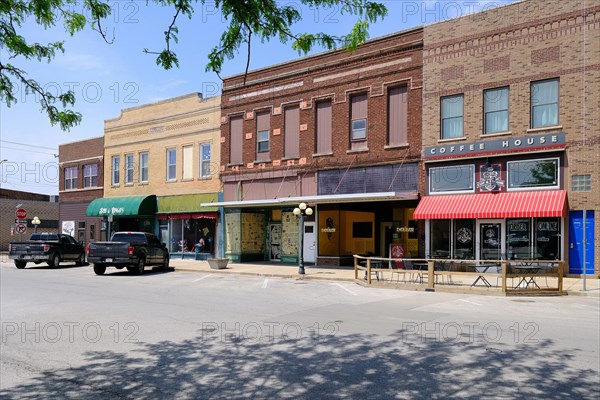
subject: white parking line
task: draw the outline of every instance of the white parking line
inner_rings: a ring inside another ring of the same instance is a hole
[[[267,287],[269,279],[264,279],[262,286],[262,289],[268,288]]]
[[[212,274],[207,274],[209,275],[206,275],[200,278],[193,280],[192,283],[194,283],[200,281],[204,279],[212,276]]]
[[[351,291],[342,285],[338,283],[330,283],[330,285],[338,286],[339,287],[346,291],[354,296],[357,296],[357,294]]]
[[[459,301],[460,301],[468,303],[479,306],[481,306],[481,304],[474,302],[464,299],[459,299]]]

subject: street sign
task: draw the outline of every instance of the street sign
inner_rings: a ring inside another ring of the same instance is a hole
[[[24,224],[17,224],[15,227],[15,231],[20,234],[22,234],[26,233],[27,229],[27,226]]]
[[[27,212],[24,208],[20,208],[16,210],[16,218],[19,219],[25,219],[27,216]]]
[[[27,224],[27,220],[25,219],[15,219],[15,223],[18,224]]]

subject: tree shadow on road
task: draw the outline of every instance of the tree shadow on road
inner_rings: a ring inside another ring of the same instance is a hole
[[[413,398],[498,398],[591,399],[599,397],[597,365],[579,369],[572,360],[582,349],[566,349],[554,340],[541,340],[536,343],[497,343],[482,336],[465,336],[452,341],[436,338],[425,340],[407,331],[398,331],[393,335],[382,337],[360,334],[314,335],[292,330],[285,335],[268,335],[249,329],[222,335],[207,329],[194,338],[180,342],[138,343],[136,349],[128,354],[111,351],[85,353],[85,364],[77,367],[49,371],[27,382],[0,392],[2,398],[11,399],[59,398],[63,399],[124,398],[228,398],[274,399],[279,398],[366,398],[370,399]]]

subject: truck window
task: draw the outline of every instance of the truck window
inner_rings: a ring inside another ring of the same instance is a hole
[[[146,239],[144,234],[139,234],[117,233],[112,236],[112,241],[117,242],[128,242],[133,245],[141,245],[146,244]]]

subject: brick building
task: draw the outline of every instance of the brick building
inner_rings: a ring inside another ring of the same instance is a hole
[[[62,233],[70,234],[78,241],[86,243],[93,241],[106,240],[106,226],[99,217],[86,217],[86,210],[91,201],[102,197],[104,180],[104,137],[98,137],[59,145],[59,226]]]
[[[59,210],[58,197],[54,196],[6,189],[1,188],[0,191],[0,250],[5,252],[8,248],[8,243],[22,239],[27,240],[36,227],[30,222],[36,215],[42,222],[37,226],[38,231],[47,232],[58,232],[58,218]],[[20,235],[13,229],[15,228],[16,210],[20,208],[25,209],[27,213],[26,219],[27,233]]]
[[[224,196],[226,256],[237,261],[269,260],[296,263],[299,257],[299,223],[292,211],[302,201],[317,211],[305,221],[304,233],[304,261],[321,265],[341,265],[352,263],[352,254],[363,253],[388,255],[391,242],[401,243],[406,253],[416,257],[419,253],[419,230],[411,215],[417,204],[421,138],[422,30],[417,28],[368,41],[352,53],[342,50],[323,53],[226,78],[223,84],[221,128],[221,175]]]
[[[206,243],[201,253],[214,253],[217,248],[218,208],[202,207],[201,202],[219,201],[220,183],[218,176],[220,151],[219,142],[220,130],[220,97],[203,99],[200,93],[192,93],[187,95],[122,110],[118,118],[106,120],[104,130],[105,179],[103,197],[91,203],[86,214],[113,220],[109,230],[138,230],[156,233],[172,253],[186,251],[190,253],[201,239]]]
[[[585,250],[588,273],[599,273],[600,246],[594,232],[598,232],[600,169],[600,6],[597,2],[528,0],[428,26],[424,30],[423,81],[423,154],[427,176],[427,195],[420,202],[414,217],[426,220],[426,252],[431,255],[464,258],[558,259],[567,261],[566,273],[577,274],[583,272],[583,254]],[[587,248],[582,243],[583,227],[582,210],[587,210]]]

